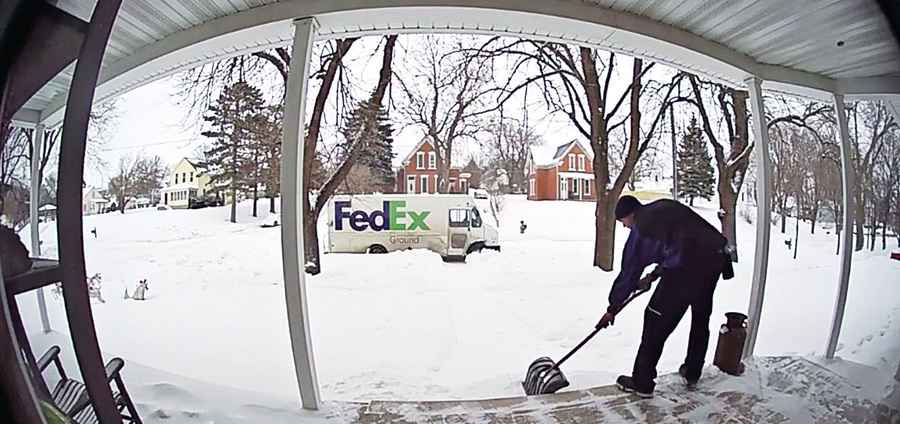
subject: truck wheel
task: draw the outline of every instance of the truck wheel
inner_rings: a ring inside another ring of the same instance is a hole
[[[387,249],[383,246],[378,244],[374,244],[376,245],[373,245],[368,248],[367,253],[374,254],[383,254],[387,253]]]
[[[484,243],[482,242],[478,242],[471,244],[467,251],[467,254],[470,254],[476,252],[480,253],[484,247]]]

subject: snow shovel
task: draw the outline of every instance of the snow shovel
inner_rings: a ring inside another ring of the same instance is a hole
[[[541,357],[532,362],[528,369],[522,385],[527,395],[551,394],[563,388],[567,387],[569,383],[559,367],[576,352],[599,332],[602,329],[597,327],[584,339],[561,359],[555,363],[550,357]],[[633,292],[622,304],[620,311],[633,300],[645,292],[649,291],[649,288]]]

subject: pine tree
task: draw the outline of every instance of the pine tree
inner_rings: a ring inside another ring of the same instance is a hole
[[[715,183],[714,170],[711,163],[712,159],[705,142],[702,131],[697,122],[696,117],[692,117],[691,122],[678,147],[678,159],[679,197],[689,197],[689,202],[692,207],[695,198],[699,197],[709,200],[714,194],[713,188]]]
[[[346,160],[349,155],[356,166],[363,166],[368,168],[368,174],[372,177],[371,185],[382,192],[394,185],[394,173],[392,163],[394,156],[392,147],[393,143],[393,129],[383,108],[373,104],[369,101],[364,101],[355,109],[342,130],[342,134],[345,140],[341,147],[343,151],[341,161]],[[370,121],[375,117],[372,125],[375,131],[364,131],[361,126]]]
[[[237,192],[252,181],[252,175],[248,176],[246,171],[249,165],[259,160],[254,154],[253,141],[254,122],[263,111],[264,106],[261,91],[242,80],[232,85],[225,87],[214,105],[209,106],[209,114],[203,117],[211,129],[201,134],[214,139],[212,145],[204,153],[204,159],[201,166],[211,178],[211,185],[227,185],[232,197],[230,222],[236,222],[236,210]]]

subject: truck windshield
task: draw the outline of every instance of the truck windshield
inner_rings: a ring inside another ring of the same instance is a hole
[[[473,207],[471,211],[472,216],[471,220],[472,224],[472,227],[477,228],[481,227],[482,225],[482,220],[480,216],[480,214],[477,209]]]

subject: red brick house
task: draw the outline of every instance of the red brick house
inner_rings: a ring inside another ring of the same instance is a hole
[[[583,143],[576,139],[558,147],[550,160],[542,163],[535,159],[533,150],[529,153],[529,157],[526,163],[526,173],[528,177],[528,200],[595,200],[594,178],[592,164],[593,158],[592,151]]]
[[[401,166],[396,172],[396,185],[395,189],[397,193],[437,193],[438,170],[435,148],[430,138],[424,137],[401,162]],[[476,188],[482,172],[472,162],[467,167],[462,169],[455,166],[451,166],[448,177],[448,193],[467,193],[469,188]]]

